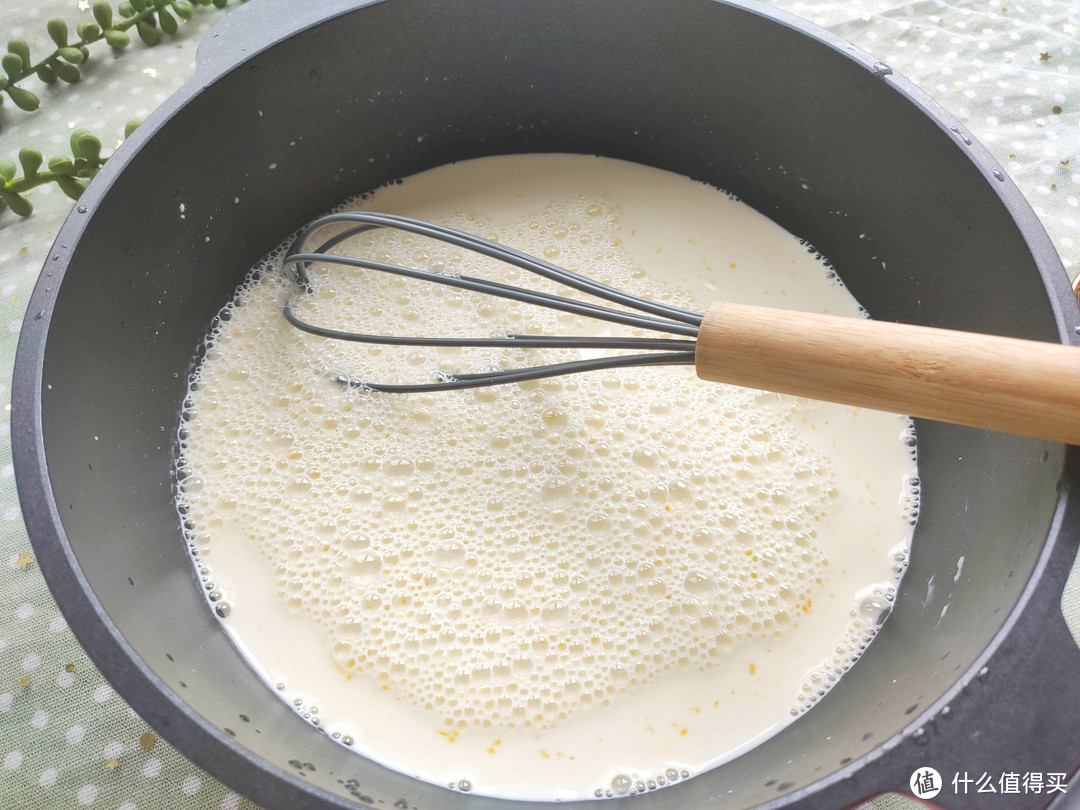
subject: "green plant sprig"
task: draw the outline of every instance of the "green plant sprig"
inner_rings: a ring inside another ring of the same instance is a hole
[[[22,170],[22,176],[18,176],[18,166],[11,160],[0,160],[0,212],[7,209],[22,217],[30,216],[33,211],[33,205],[26,195],[31,189],[54,182],[70,199],[77,200],[85,189],[90,179],[95,176],[107,159],[102,153],[102,141],[86,129],[76,129],[70,136],[71,156],[58,155],[49,160],[47,169],[42,170],[44,159],[40,151],[26,146],[20,150],[18,157]],[[138,121],[131,121],[125,128],[125,139],[138,125]]]
[[[162,33],[175,34],[180,26],[176,18],[187,22],[193,15],[196,5],[223,8],[230,0],[124,0],[118,7],[119,17],[115,16],[109,0],[96,0],[91,8],[95,22],[83,21],[76,25],[77,40],[70,40],[68,24],[58,16],[47,21],[47,32],[56,47],[54,51],[36,63],[32,62],[29,44],[23,38],[13,38],[7,44],[7,52],[0,60],[0,104],[5,94],[22,110],[31,111],[40,108],[40,97],[19,84],[33,76],[50,85],[59,80],[66,83],[76,83],[81,77],[80,65],[90,57],[89,46],[103,40],[112,48],[118,50],[130,44],[131,38],[127,31],[133,27],[141,40],[151,46],[160,43]]]

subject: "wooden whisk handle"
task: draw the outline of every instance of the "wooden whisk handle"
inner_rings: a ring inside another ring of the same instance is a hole
[[[902,324],[717,302],[706,310],[697,341],[696,370],[700,379],[721,382],[1080,445],[1080,348],[1055,344]]]

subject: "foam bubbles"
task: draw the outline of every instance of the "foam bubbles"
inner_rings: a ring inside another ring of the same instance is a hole
[[[813,404],[796,398],[698,382],[686,368],[634,369],[436,395],[376,396],[335,382],[334,378],[419,383],[443,374],[576,359],[572,350],[446,349],[415,351],[326,340],[296,331],[279,314],[286,298],[304,320],[347,331],[424,335],[591,334],[598,327],[582,318],[432,285],[329,265],[311,267],[311,292],[300,296],[280,268],[281,250],[259,265],[215,323],[190,386],[180,433],[179,504],[192,547],[211,553],[219,532],[241,533],[275,566],[280,593],[292,610],[309,615],[329,640],[335,667],[375,679],[401,698],[438,716],[447,730],[475,727],[546,728],[589,706],[606,706],[675,668],[723,668],[725,654],[750,638],[780,638],[809,605],[829,563],[817,541],[817,525],[842,499],[829,461],[800,437],[798,425]],[[619,246],[619,209],[602,198],[588,196],[556,203],[509,226],[462,214],[444,223],[503,241],[645,297],[693,307],[688,291],[643,274]],[[378,231],[351,238],[335,250],[439,272],[522,283],[516,270],[410,234]],[[880,609],[863,600],[836,664],[818,673],[798,695],[801,707],[822,691],[872,634]],[[611,780],[611,794],[654,788],[622,774]],[[918,496],[912,488],[906,508],[914,521]]]

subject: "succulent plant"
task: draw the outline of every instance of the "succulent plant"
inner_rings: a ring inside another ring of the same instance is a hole
[[[28,41],[18,37],[10,39],[0,62],[0,105],[7,98],[21,110],[32,112],[41,106],[41,98],[24,85],[36,79],[46,84],[78,82],[92,53],[91,46],[103,41],[110,49],[121,50],[131,44],[131,28],[148,47],[158,44],[164,35],[171,36],[179,33],[181,24],[192,18],[200,6],[226,7],[230,0],[123,0],[116,9],[106,0],[96,0],[91,7],[93,20],[79,21],[73,36],[66,21],[57,16],[45,23],[49,39],[55,47],[52,52],[35,62]],[[31,147],[20,149],[18,164],[10,160],[0,160],[0,213],[7,209],[20,216],[29,216],[34,208],[25,193],[31,189],[49,183],[56,183],[67,196],[76,199],[105,161],[100,138],[82,128],[71,133],[71,155],[54,156],[43,171],[42,153]],[[124,131],[126,138],[138,122],[130,122]]]

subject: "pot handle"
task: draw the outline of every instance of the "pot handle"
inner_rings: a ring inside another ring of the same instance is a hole
[[[196,56],[196,78],[204,83],[228,72],[250,57],[295,34],[359,7],[378,0],[307,0],[301,3],[294,0],[251,0],[231,11],[215,25],[198,46]]]

